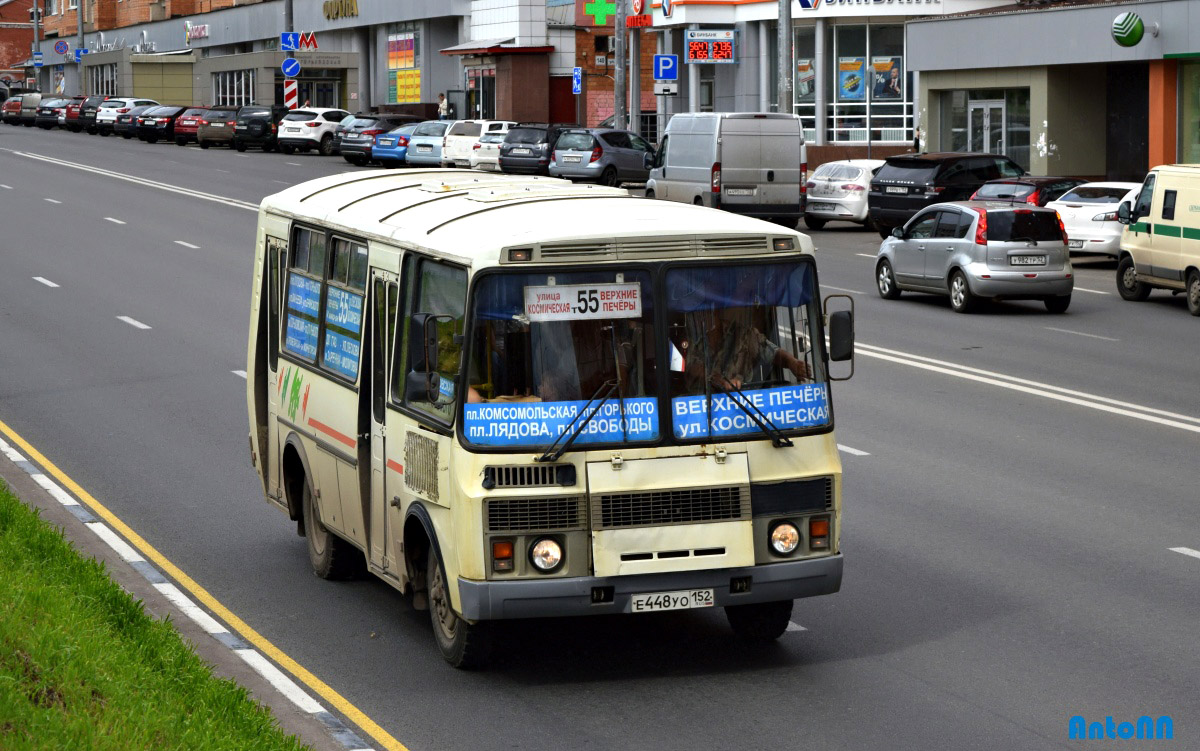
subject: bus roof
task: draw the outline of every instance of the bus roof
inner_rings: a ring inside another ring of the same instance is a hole
[[[772,238],[794,237],[797,250],[813,252],[812,240],[794,230],[738,215],[675,202],[636,199],[623,189],[576,184],[552,177],[521,177],[464,170],[411,170],[336,175],[305,182],[263,199],[261,210],[303,221],[315,222],[355,235],[434,250],[482,266],[499,263],[503,248],[532,247],[532,260],[571,260],[724,255],[771,254]]]

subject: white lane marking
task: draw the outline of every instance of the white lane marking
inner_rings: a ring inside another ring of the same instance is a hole
[[[37,484],[38,484],[64,506],[76,506],[80,504],[72,497],[64,491],[47,476],[41,473],[33,473],[31,476]]]
[[[246,379],[247,375],[246,371],[242,370],[232,370],[231,373],[240,377],[241,378]]]
[[[1120,401],[1088,393],[1063,388],[993,372],[859,343],[855,346],[863,355],[999,387],[1115,414],[1200,434],[1200,418],[1171,412]],[[1172,419],[1165,419],[1157,415],[1164,415]]]
[[[144,561],[143,557],[130,546],[118,537],[114,532],[101,522],[89,522],[84,525],[87,527],[118,553],[123,560],[130,563]]]
[[[286,185],[290,185],[291,183],[287,181],[279,180],[275,179],[277,180],[272,180],[273,182]]]
[[[855,255],[862,257],[872,258],[873,259],[877,257],[877,254],[856,253],[858,254]]]
[[[32,279],[44,285],[53,288],[57,288],[61,286],[43,277],[37,276],[39,277],[32,277]]]
[[[56,165],[84,171],[133,183],[143,186],[219,203],[256,212],[259,206],[251,203],[186,188],[145,178],[36,154],[18,151],[12,151],[17,155]],[[53,199],[44,199],[56,203],[62,203]]]
[[[856,456],[870,456],[870,453],[841,444],[837,444],[837,448],[841,451]]]
[[[183,612],[209,634],[228,633],[227,629],[195,604],[180,590],[173,584],[168,582],[159,582],[152,585],[173,604]]]
[[[121,225],[125,225],[126,222],[115,218],[109,217],[105,217],[104,219],[115,224]]]
[[[314,714],[324,711],[323,707],[313,699],[260,654],[252,649],[233,650],[238,655],[277,689],[302,710],[310,714]]]
[[[128,316],[117,316],[117,319],[137,328],[145,330],[152,327]]]
[[[217,168],[216,171],[228,174],[232,172],[229,170]]]
[[[1075,292],[1076,291],[1089,293],[1103,295],[1110,295],[1111,293],[1106,291],[1096,290],[1076,286],[1073,288]]]
[[[786,628],[786,631],[791,632],[797,632],[806,631],[807,629],[795,623],[796,622],[789,621]]]
[[[290,162],[285,163],[285,164],[293,166],[303,166],[302,164],[298,163]]]
[[[1119,339],[1070,330],[1046,326],[1045,329],[1052,331],[1076,335],[1103,340],[1113,342],[1119,342]]]
[[[1185,547],[1177,547],[1169,549],[1173,552],[1176,552],[1185,555],[1197,558],[1200,558],[1200,551],[1199,551]]]
[[[44,198],[45,201],[55,204],[60,204],[63,202],[61,201],[56,199],[48,198]]]
[[[187,242],[179,240],[175,240],[174,243],[190,249],[200,249],[200,246]]]
[[[837,287],[830,285],[822,285],[823,288],[852,294],[864,294],[863,292],[855,290]]]
[[[6,184],[0,184],[0,188],[12,190],[13,188],[10,186]]]
[[[249,158],[249,156],[248,154],[240,153],[236,155],[244,158]]]

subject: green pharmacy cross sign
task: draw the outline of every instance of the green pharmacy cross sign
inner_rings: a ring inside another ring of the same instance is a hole
[[[608,16],[616,14],[617,8],[616,4],[611,0],[594,0],[584,6],[584,12],[589,15],[593,16],[596,25],[606,25],[608,22]]]
[[[1125,47],[1132,47],[1141,42],[1145,32],[1145,26],[1142,19],[1136,13],[1125,12],[1118,15],[1114,20],[1111,31],[1113,39],[1119,45]]]

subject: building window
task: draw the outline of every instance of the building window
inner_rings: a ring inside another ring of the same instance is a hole
[[[421,101],[421,69],[420,65],[421,39],[420,31],[416,24],[393,24],[389,29],[387,40],[388,90],[388,103],[408,103]]]
[[[941,92],[940,121],[940,148],[947,151],[970,151],[1007,155],[1025,170],[1030,170],[1030,92],[1028,88],[1008,89],[953,90]]]
[[[1193,62],[1181,62],[1179,66],[1178,85],[1180,100],[1178,109],[1179,113],[1179,133],[1178,156],[1180,163],[1200,163],[1200,64]]]
[[[58,0],[45,0],[45,6],[44,15],[57,15],[59,12]]]
[[[66,10],[76,10],[78,7],[78,0],[67,0]]]
[[[94,95],[115,96],[119,94],[117,82],[117,63],[106,64],[89,66],[89,93]]]
[[[251,69],[243,70],[218,72],[213,74],[213,94],[212,99],[214,105],[240,106],[253,103],[255,99],[255,71]]]

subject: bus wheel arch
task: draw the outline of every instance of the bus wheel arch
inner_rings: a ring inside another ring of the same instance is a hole
[[[309,476],[308,463],[304,449],[297,435],[293,432],[285,441],[281,465],[283,490],[290,520],[297,521],[297,534],[303,537],[306,533],[303,512],[303,492]]]
[[[418,502],[410,505],[405,517],[403,532],[406,570],[409,584],[407,589],[413,595],[413,607],[418,610],[424,610],[428,608],[426,573],[429,553],[433,551],[440,559],[441,554],[432,522],[427,510]]]

